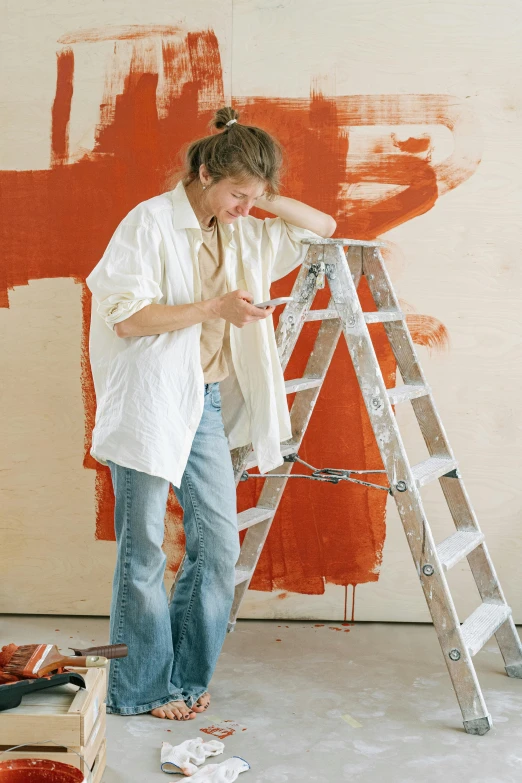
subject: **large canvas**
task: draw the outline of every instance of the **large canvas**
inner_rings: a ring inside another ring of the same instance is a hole
[[[221,3],[129,2],[117,7],[96,0],[88,6],[57,2],[40,8],[23,1],[10,11],[2,50],[6,72],[0,180],[3,230],[0,269],[0,322],[2,329],[2,491],[3,565],[0,577],[0,612],[106,614],[115,555],[110,474],[88,455],[95,403],[87,350],[90,298],[84,280],[99,259],[120,219],[137,203],[169,188],[180,168],[180,148],[207,131],[214,109],[229,103],[241,112],[241,122],[260,125],[278,137],[286,149],[284,192],[336,216],[339,237],[387,240],[385,257],[426,372],[515,615],[522,620],[522,594],[517,575],[521,491],[516,474],[521,451],[519,422],[514,413],[520,383],[518,302],[521,274],[518,262],[521,119],[513,75],[521,67],[513,21],[521,16],[515,2],[413,6],[400,0],[314,3],[309,0]],[[385,494],[355,486],[290,481],[242,610],[242,616],[425,621],[429,619],[398,516]],[[300,453],[305,460],[321,467],[380,468],[380,460],[345,344],[339,345]],[[172,579],[184,550],[180,511],[171,493],[165,523],[167,582]],[[451,532],[450,520],[437,487],[425,491],[426,509],[439,541]],[[480,599],[462,565],[449,577],[462,612],[472,610]],[[408,410],[397,410],[413,460],[424,458],[424,447]],[[382,329],[374,339],[388,387],[397,383],[396,366]],[[313,329],[301,340],[286,377],[300,377],[314,337]],[[262,482],[253,479],[239,486],[239,510],[254,504]],[[295,273],[272,286],[274,295],[289,294]],[[364,284],[360,296],[371,305]]]

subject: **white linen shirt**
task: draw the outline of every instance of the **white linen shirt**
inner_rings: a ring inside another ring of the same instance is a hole
[[[119,338],[113,327],[149,304],[180,305],[201,301],[198,255],[202,240],[200,225],[188,199],[182,182],[173,190],[138,204],[119,224],[103,256],[86,281],[93,296],[89,347],[97,404],[91,455],[104,465],[108,461],[163,478],[179,488],[203,410],[204,382],[200,358],[201,324],[157,335]],[[220,383],[223,421],[230,449],[253,443],[261,473],[281,465],[280,442],[292,436],[282,370],[278,358],[272,316],[241,328],[230,326],[232,365],[229,377]],[[238,218],[235,225],[220,224],[224,235],[224,258],[228,290],[247,289],[258,303],[270,298],[270,284],[301,264],[308,248],[300,240],[317,237],[313,232],[289,224],[280,218],[260,220],[251,216]]]

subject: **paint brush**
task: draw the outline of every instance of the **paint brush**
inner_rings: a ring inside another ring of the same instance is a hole
[[[68,648],[74,651],[75,656],[99,655],[110,659],[127,657],[128,653],[128,648],[126,644],[115,644],[113,645],[108,645],[81,649],[79,648]]]
[[[22,678],[38,678],[46,676],[51,672],[67,666],[82,667],[103,667],[108,661],[107,657],[97,656],[69,657],[62,654],[55,645],[34,644],[32,645],[22,645],[15,651],[3,670],[8,674],[15,675]]]

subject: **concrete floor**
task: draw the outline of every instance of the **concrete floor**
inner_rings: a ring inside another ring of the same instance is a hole
[[[102,783],[150,783],[181,778],[160,772],[159,750],[163,740],[174,744],[197,736],[200,729],[230,721],[235,733],[225,739],[226,751],[216,762],[237,754],[251,763],[251,770],[239,778],[240,783],[285,783],[294,781],[408,783],[442,780],[446,783],[507,783],[522,781],[522,682],[508,678],[503,672],[501,655],[492,640],[475,660],[487,703],[496,725],[483,737],[469,736],[463,731],[460,713],[432,626],[366,623],[346,627],[339,623],[241,621],[227,639],[211,688],[213,701],[208,713],[188,723],[161,721],[147,715],[128,718],[108,715],[108,764]],[[74,643],[84,647],[108,642],[108,619],[94,618],[4,615],[0,617],[0,645],[13,641],[18,644],[50,640],[63,649]]]

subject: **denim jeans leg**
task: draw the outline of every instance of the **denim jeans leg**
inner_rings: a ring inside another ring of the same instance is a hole
[[[183,698],[181,691],[176,693],[170,683],[173,655],[172,638],[167,598],[163,583],[166,559],[161,547],[164,534],[164,520],[169,484],[166,480],[109,462],[115,495],[115,526],[117,545],[117,560],[113,585],[110,628],[110,643],[127,643],[129,650],[128,657],[112,660],[110,664],[107,703],[107,712],[127,715],[145,713],[171,700]]]
[[[206,691],[216,665],[226,634],[228,621],[234,595],[234,573],[239,551],[239,539],[237,525],[236,490],[230,453],[222,422],[219,384],[206,385],[202,418],[194,439],[188,462],[179,489],[174,489],[184,512],[184,525],[186,540],[186,554],[183,568],[170,608],[174,654],[171,682],[173,691],[182,689],[185,701],[190,707]]]

